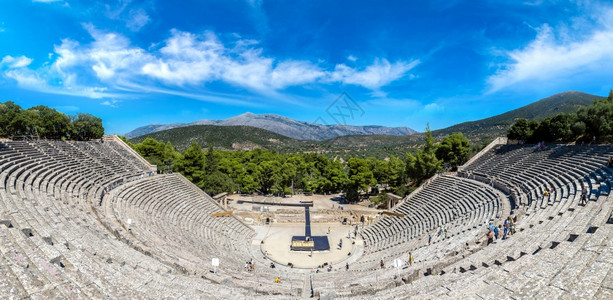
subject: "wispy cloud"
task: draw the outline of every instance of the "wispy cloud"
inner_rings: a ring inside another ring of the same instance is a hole
[[[115,3],[105,4],[105,16],[112,20],[117,20],[125,23],[126,28],[134,32],[140,31],[144,26],[148,24],[151,20],[145,9],[141,7],[136,7],[132,4],[132,0],[120,0]]]
[[[145,25],[149,23],[150,19],[149,15],[148,15],[144,9],[140,8],[139,9],[135,9],[130,11],[128,21],[127,19],[126,26],[132,31],[140,31]]]
[[[113,99],[109,99],[111,100],[106,100],[100,103],[100,104],[104,106],[108,106],[113,108],[117,108],[119,103],[121,102],[121,100]]]
[[[559,81],[565,81],[589,71],[590,74],[605,74],[613,65],[613,27],[607,19],[603,18],[590,26],[590,28],[585,28],[586,20],[574,20],[581,23],[583,30],[577,30],[571,26],[566,25],[554,28],[546,23],[537,28],[537,37],[524,48],[500,52],[508,61],[499,66],[498,70],[487,79],[490,93],[505,89],[520,83],[530,85],[538,86],[542,84],[553,84]],[[613,10],[609,8],[601,11],[604,16],[613,16]]]
[[[342,82],[346,84],[351,84],[363,86],[372,90],[376,90],[404,76],[410,70],[419,64],[420,60],[414,60],[409,62],[399,61],[391,63],[386,59],[375,59],[373,64],[365,67],[363,70],[358,70],[347,66],[343,64],[336,65],[335,70],[328,75],[330,75],[329,80],[335,82]]]
[[[172,30],[169,38],[162,42],[160,47],[147,50],[132,45],[128,38],[118,33],[101,31],[90,24],[83,24],[93,40],[85,45],[70,39],[65,39],[54,48],[54,54],[49,56],[50,61],[38,69],[27,68],[32,60],[24,56],[16,57],[6,56],[0,64],[20,70],[5,70],[4,76],[16,80],[20,87],[46,92],[85,95],[92,98],[114,97],[129,85],[132,90],[131,96],[137,94],[134,89],[142,86],[140,93],[151,93],[150,86],[158,86],[157,92],[193,97],[206,83],[219,82],[251,91],[256,94],[279,99],[288,99],[279,93],[289,87],[304,85],[338,83],[361,86],[375,91],[407,75],[410,70],[419,64],[419,60],[391,62],[384,58],[375,58],[372,64],[354,68],[343,64],[334,65],[333,69],[326,69],[321,61],[315,62],[297,59],[278,59],[265,55],[257,40],[239,39],[225,44],[212,32],[208,31],[201,34]],[[198,100],[219,99],[207,96]]]
[[[268,19],[266,14],[262,6],[263,0],[247,0],[247,2],[251,8],[251,16],[256,27],[260,34],[264,34],[269,33],[270,29],[268,25]]]
[[[32,59],[25,56],[13,57],[9,55],[6,55],[0,62],[0,67],[5,66],[8,68],[20,68],[25,67],[31,64],[32,60]]]
[[[30,69],[16,69],[7,71],[3,74],[8,78],[15,80],[20,88],[51,94],[61,95],[76,96],[98,99],[103,98],[116,97],[120,95],[108,92],[107,88],[103,87],[98,87],[84,86],[76,84],[69,84],[57,86],[49,84],[46,80],[42,78],[36,73],[31,72]],[[70,77],[66,79],[70,82]]]

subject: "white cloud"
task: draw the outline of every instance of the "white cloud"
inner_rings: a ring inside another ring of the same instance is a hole
[[[105,98],[117,96],[117,94],[107,92],[107,88],[101,87],[90,87],[73,84],[63,84],[59,86],[51,85],[43,78],[39,74],[35,73],[28,69],[15,69],[4,72],[4,75],[16,81],[19,87],[26,89],[37,91],[50,94],[77,96],[92,98]],[[69,79],[68,82],[73,81]]]
[[[588,30],[572,30],[565,26],[555,29],[546,24],[537,29],[537,37],[524,48],[502,52],[508,62],[501,65],[499,69],[487,79],[490,93],[498,91],[521,83],[534,85],[536,87],[543,84],[553,85],[557,82],[571,82],[586,73],[594,74],[611,75],[610,70],[613,64],[613,26],[602,21]],[[613,10],[604,10],[602,14],[611,16]]]
[[[55,2],[59,2],[63,0],[32,0],[33,2],[48,3]]]
[[[347,58],[347,60],[354,62],[358,61],[357,60],[357,58],[355,56],[351,55],[350,54]]]
[[[122,13],[131,2],[131,0],[119,0],[114,8],[111,4],[105,4],[105,8],[106,10],[105,14],[108,18],[113,19],[119,19],[119,18]]]
[[[171,37],[165,41],[165,46],[161,50],[157,60],[148,63],[143,66],[142,71],[146,75],[160,79],[166,82],[180,85],[185,84],[195,84],[210,81],[221,80],[231,84],[258,91],[277,90],[292,86],[317,82],[319,80],[326,82],[340,82],[378,89],[401,77],[419,61],[391,63],[385,59],[376,59],[373,64],[360,71],[343,65],[337,65],[334,71],[325,71],[318,65],[308,61],[291,60],[279,61],[263,55],[263,49],[253,48],[258,43],[250,40],[239,40],[234,48],[228,48],[211,32],[200,35],[173,30]]]
[[[6,66],[9,68],[19,68],[26,67],[31,64],[32,60],[32,59],[25,56],[13,57],[9,55],[6,55],[0,62],[0,66]]]
[[[147,50],[132,45],[129,39],[117,33],[101,31],[90,24],[83,24],[93,40],[85,45],[70,39],[64,39],[54,47],[54,53],[48,56],[50,61],[35,69],[26,68],[32,60],[23,56],[15,58],[8,56],[3,59],[2,64],[14,68],[23,68],[21,72],[4,73],[5,77],[13,79],[22,87],[56,94],[62,88],[67,94],[76,94],[96,98],[115,96],[112,91],[121,91],[122,87],[131,86],[132,92],[134,87],[148,87],[162,83],[164,91],[181,89],[202,90],[202,85],[213,82],[222,82],[271,97],[279,97],[278,92],[292,86],[337,82],[345,84],[362,86],[380,92],[380,88],[404,76],[418,64],[419,60],[390,62],[383,58],[375,58],[373,64],[355,68],[340,64],[329,70],[321,66],[326,62],[289,59],[278,59],[265,55],[263,49],[258,47],[258,41],[240,38],[231,44],[223,44],[213,32],[198,34],[172,30],[170,37],[161,43],[161,47]],[[150,93],[148,89],[141,89],[139,93]]]
[[[126,23],[126,26],[131,30],[137,32],[135,31],[140,31],[145,25],[149,23],[150,19],[150,18],[144,9],[140,8],[139,9],[131,10],[129,14],[129,18]]]
[[[415,60],[408,62],[398,61],[392,64],[386,59],[375,59],[374,63],[360,71],[342,64],[336,65],[335,70],[330,75],[329,81],[339,81],[348,84],[360,85],[370,89],[376,90],[402,77],[410,70],[419,64],[420,60]]]
[[[433,112],[440,111],[444,110],[444,106],[440,104],[433,102],[434,103],[430,103],[424,106],[423,111]]]
[[[114,99],[106,100],[100,103],[101,105],[108,106],[112,108],[117,108],[119,102],[120,104],[121,100],[119,100],[112,98]]]
[[[94,39],[89,45],[83,46],[76,42],[67,39],[63,40],[60,45],[55,47],[55,52],[58,57],[53,65],[54,69],[60,74],[64,75],[81,73],[89,71],[93,71],[97,78],[103,81],[114,81],[124,76],[131,77],[133,72],[138,69],[144,62],[153,59],[145,51],[137,47],[131,47],[129,39],[115,33],[106,33],[98,30],[89,24],[83,25]]]

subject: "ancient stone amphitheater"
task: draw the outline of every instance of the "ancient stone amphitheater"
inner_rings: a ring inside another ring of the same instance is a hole
[[[361,246],[346,261],[352,266],[346,271],[344,262],[322,272],[278,266],[274,269],[262,267],[251,273],[243,268],[244,262],[252,259],[260,266],[269,264],[254,239],[255,231],[235,216],[214,218],[210,215],[225,209],[179,174],[157,175],[154,168],[114,136],[108,136],[98,142],[28,141],[0,140],[0,294],[4,299],[39,298],[69,298],[156,299],[165,298],[208,299],[298,298],[302,297],[387,299],[402,298],[430,299],[434,298],[613,299],[613,239],[612,200],[609,194],[613,170],[604,165],[613,152],[613,146],[582,146],[553,145],[539,152],[534,145],[491,145],[464,166],[458,174],[436,176],[392,210],[405,217],[384,216],[361,230],[359,236]],[[499,224],[510,215],[517,218],[517,234],[484,247],[483,238],[490,223]],[[405,261],[410,250],[416,263],[395,268],[393,263],[398,259]],[[582,183],[587,187],[589,200],[587,206],[580,205]],[[212,273],[211,258],[219,258],[221,263],[216,273]],[[442,227],[448,230],[447,237],[437,234]],[[283,278],[282,283],[273,283],[277,276]],[[428,245],[428,234],[433,234],[432,244]],[[382,259],[387,267],[379,268]]]

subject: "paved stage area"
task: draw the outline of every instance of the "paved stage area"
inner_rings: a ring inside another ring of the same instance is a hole
[[[328,236],[330,247],[330,251],[314,251],[312,255],[310,251],[305,252],[301,251],[291,251],[290,248],[292,235],[304,235],[304,224],[284,224],[272,224],[268,226],[253,226],[257,233],[257,237],[255,241],[265,241],[261,246],[262,252],[267,254],[270,259],[280,264],[286,265],[291,262],[295,268],[314,268],[325,263],[331,263],[336,267],[343,265],[347,262],[351,263],[362,251],[363,243],[361,239],[355,239],[354,231],[355,226],[332,224],[311,224],[312,235],[323,236]],[[344,242],[341,250],[338,246],[340,239]],[[327,233],[328,227],[332,227],[330,234]],[[349,230],[351,233],[351,239],[347,238]]]

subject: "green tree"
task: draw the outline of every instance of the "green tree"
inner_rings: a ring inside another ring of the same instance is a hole
[[[538,124],[534,130],[532,136],[527,140],[530,142],[536,143],[540,141],[553,141],[554,139],[551,128],[551,118],[546,118],[539,122],[538,123]]]
[[[163,165],[163,155],[165,148],[165,144],[157,141],[151,138],[146,138],[144,141],[134,146],[134,148],[137,152],[151,163],[159,166]]]
[[[261,191],[265,194],[273,193],[274,194],[281,192],[283,190],[280,184],[281,180],[281,165],[279,161],[273,160],[264,161],[260,164],[261,172],[259,178],[260,185],[261,187]]]
[[[219,171],[215,171],[210,174],[206,174],[202,182],[202,189],[206,192],[211,195],[215,195],[221,193],[226,192],[230,193],[235,191],[235,184],[228,175],[223,173]]]
[[[218,171],[219,163],[219,158],[215,152],[212,147],[209,147],[207,151],[204,156],[205,156],[205,173],[210,174],[214,173],[214,172]]]
[[[378,184],[387,184],[389,183],[390,167],[388,163],[384,161],[382,161],[372,157],[368,159],[368,162],[373,173],[373,175]]]
[[[365,192],[368,191],[368,187],[374,186],[377,183],[371,170],[369,164],[365,159],[357,158],[350,158],[347,163],[348,169],[348,181],[347,185],[346,194],[347,198],[352,201],[357,201],[361,192]]]
[[[407,170],[407,176],[419,184],[424,180],[434,175],[441,168],[441,162],[435,155],[434,139],[432,135],[428,124],[425,134],[425,144],[423,150],[418,150],[414,157],[411,153],[407,154],[406,166]]]
[[[6,137],[10,136],[15,135],[15,128],[13,128],[12,121],[21,113],[22,109],[20,106],[11,101],[8,101],[4,103],[0,103],[0,136]]]
[[[203,188],[204,184],[203,180],[205,175],[204,169],[204,154],[203,152],[196,142],[192,142],[191,146],[187,149],[185,151],[182,156],[180,156],[175,165],[177,171],[184,175],[187,179],[201,188]]]
[[[530,124],[527,119],[520,118],[515,122],[509,130],[507,136],[509,139],[514,140],[519,140],[526,141],[531,137],[533,132],[531,128]]]
[[[550,129],[553,141],[569,141],[573,139],[573,135],[572,126],[576,120],[576,115],[572,114],[558,114],[552,118],[550,122]]]
[[[445,163],[449,163],[452,168],[455,169],[467,161],[470,150],[470,145],[468,139],[463,136],[462,133],[455,133],[445,137],[441,143],[436,147],[436,157],[440,159]]]
[[[598,101],[592,105],[587,107],[581,107],[577,113],[578,120],[585,124],[585,135],[589,138],[593,137],[602,138],[610,138],[613,132],[613,101],[607,98],[600,101]]]
[[[104,130],[101,119],[90,114],[80,113],[74,119],[72,123],[72,130],[71,139],[84,141],[101,138],[104,134]]]
[[[405,163],[401,159],[396,157],[397,156],[392,155],[389,160],[388,165],[389,172],[388,177],[388,183],[393,187],[403,186],[406,182],[405,169]]]
[[[38,131],[40,127],[42,121],[40,115],[36,111],[30,110],[20,110],[14,117],[10,122],[9,127],[13,133],[13,134],[18,136],[25,135],[38,135]]]
[[[40,105],[35,107],[30,108],[26,111],[31,111],[39,116],[40,120],[38,124],[37,132],[39,135],[41,137],[49,139],[64,139],[69,137],[70,130],[72,125],[68,116],[54,109],[44,106]]]
[[[347,183],[348,177],[347,179],[347,174],[343,171],[343,167],[341,163],[337,161],[334,161],[325,168],[323,175],[327,179],[328,183],[322,191],[326,193],[332,193],[339,192]]]
[[[176,152],[171,143],[169,141],[165,144],[157,141],[151,138],[147,138],[142,142],[131,147],[136,151],[148,161],[152,164],[157,165],[158,170],[161,172],[165,170],[167,166],[171,167],[172,172],[172,164],[180,157],[180,153]]]

